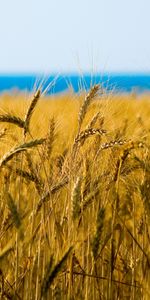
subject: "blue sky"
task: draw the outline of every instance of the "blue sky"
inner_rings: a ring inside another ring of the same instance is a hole
[[[38,72],[47,73],[76,72],[78,73],[99,71],[104,72],[150,72],[150,0],[48,0],[12,0],[6,0],[0,2],[0,73],[34,73]]]

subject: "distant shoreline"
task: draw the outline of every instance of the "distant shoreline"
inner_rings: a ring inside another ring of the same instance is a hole
[[[52,74],[44,76],[37,74],[29,75],[25,74],[0,74],[0,93],[7,92],[14,90],[25,91],[31,92],[36,88],[40,86],[44,89],[48,88],[47,89],[47,94],[55,94],[67,91],[67,90],[71,90],[76,93],[86,89],[87,91],[90,87],[90,86],[96,83],[100,83],[105,90],[122,93],[127,93],[134,92],[138,94],[145,92],[150,92],[150,74],[136,74],[132,73],[119,74],[115,73],[100,75],[102,74],[94,74],[92,75],[84,73],[82,76],[74,74],[66,74],[58,75]]]

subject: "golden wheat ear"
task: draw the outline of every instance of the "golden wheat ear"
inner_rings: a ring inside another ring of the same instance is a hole
[[[87,126],[86,129],[89,129],[94,127],[97,121],[100,117],[100,112],[97,112],[93,117]]]
[[[77,178],[74,184],[72,191],[71,197],[72,211],[72,216],[73,220],[74,220],[79,217],[79,216],[81,212],[81,191],[82,179],[81,177],[77,177]]]
[[[78,131],[80,131],[81,126],[85,116],[88,108],[91,102],[96,96],[97,95],[100,88],[100,86],[101,85],[97,84],[95,85],[91,88],[89,92],[86,96],[82,105],[79,112],[78,119]]]
[[[31,102],[29,107],[25,116],[24,125],[24,135],[26,135],[26,134],[29,130],[30,121],[36,105],[38,101],[40,98],[41,94],[41,90],[39,88],[33,97],[32,101]]]
[[[54,141],[56,136],[55,131],[55,121],[54,117],[52,117],[49,122],[49,126],[45,142],[43,146],[43,160],[49,160],[52,152]]]
[[[29,142],[22,144],[16,147],[11,149],[11,150],[6,153],[5,154],[1,159],[0,162],[0,168],[2,167],[15,156],[15,154],[22,152],[42,144],[45,140],[44,138],[42,139],[37,140],[33,140]]]
[[[92,136],[96,134],[101,135],[105,135],[107,133],[106,130],[94,128],[91,128],[87,129],[85,131],[81,131],[77,138],[75,139],[75,143],[81,143],[79,142],[84,141],[90,136]]]
[[[0,115],[0,122],[9,123],[16,125],[21,128],[24,128],[24,120],[23,120],[19,117],[14,115],[8,114],[4,114]]]

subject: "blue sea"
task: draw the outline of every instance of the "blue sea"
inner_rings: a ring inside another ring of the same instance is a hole
[[[6,92],[18,91],[18,90],[23,92],[32,91],[41,86],[43,90],[44,90],[49,94],[53,94],[65,92],[70,89],[75,92],[79,92],[84,89],[88,90],[92,84],[99,83],[104,88],[108,91],[123,93],[135,92],[137,93],[150,92],[150,75],[136,74],[107,74],[103,75],[95,74],[96,75],[83,74],[82,76],[76,75],[64,74],[62,75],[51,75],[47,76],[35,75],[0,75],[0,93]]]

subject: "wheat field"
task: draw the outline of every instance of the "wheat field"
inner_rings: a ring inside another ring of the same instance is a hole
[[[103,91],[99,85],[93,85],[88,92],[83,92],[78,95],[69,92],[63,95],[43,96],[41,90],[37,89],[33,95],[13,94],[4,94],[0,96],[0,242],[0,299],[42,300],[74,300],[78,299],[93,300],[120,300],[124,299],[139,300],[150,300],[149,286],[150,282],[150,133],[150,98],[148,94],[143,95],[129,94],[114,94]]]

